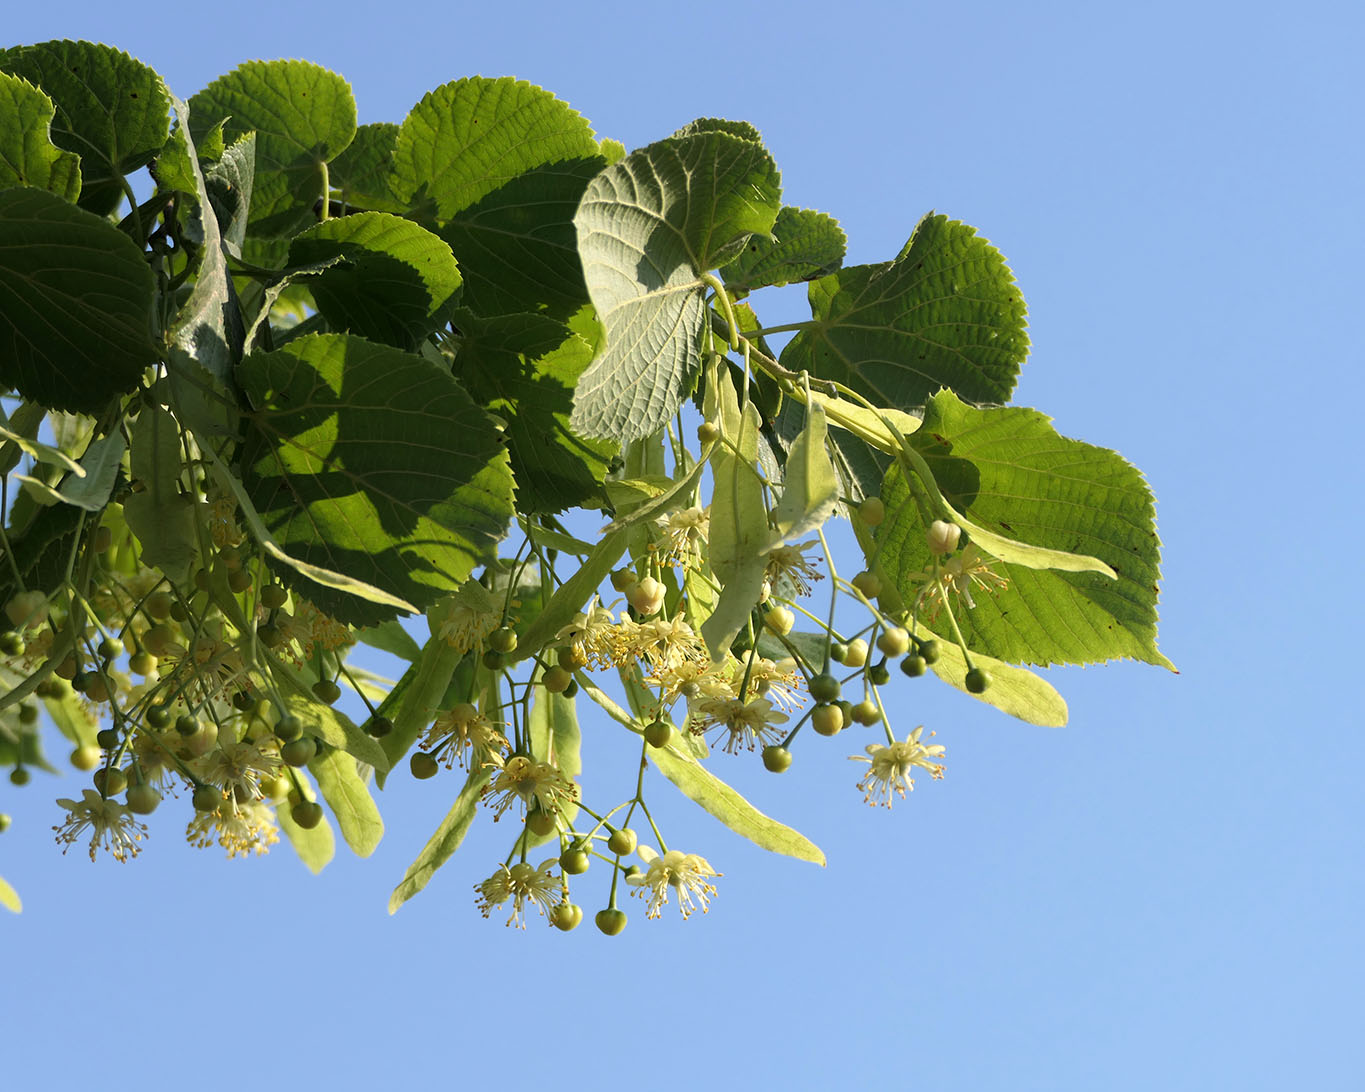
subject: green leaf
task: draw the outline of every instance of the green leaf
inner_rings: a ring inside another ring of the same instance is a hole
[[[356,631],[355,637],[363,643],[409,662],[415,661],[421,655],[421,648],[399,622],[391,620],[372,627],[363,628]]]
[[[304,266],[337,257],[346,259],[309,282],[312,295],[333,331],[345,330],[405,350],[415,350],[431,332],[444,325],[451,313],[462,278],[449,247],[437,236],[410,221],[384,212],[366,212],[330,219],[296,236],[289,246],[289,265]]]
[[[47,190],[71,202],[77,201],[82,182],[77,154],[59,149],[51,140],[51,124],[55,111],[51,98],[23,79],[0,71],[0,135],[0,189],[18,186],[30,186]]]
[[[22,77],[43,90],[56,105],[51,137],[57,146],[78,154],[83,181],[78,204],[102,217],[116,210],[125,195],[123,177],[150,163],[163,147],[169,128],[169,101],[163,83],[155,71],[121,51],[89,42],[52,41],[41,44],[11,48],[0,55],[0,70]]]
[[[727,372],[718,380],[719,404],[714,416],[718,418],[724,442],[718,443],[711,456],[715,487],[710,508],[709,562],[723,587],[713,612],[700,630],[713,660],[720,663],[738,633],[743,628],[760,599],[770,540],[763,490],[756,471],[759,419],[752,402],[746,403],[741,413],[736,392]]]
[[[791,341],[780,355],[783,366],[843,383],[876,404],[905,409],[920,405],[943,386],[972,402],[1006,402],[1028,350],[1024,302],[1000,253],[968,226],[932,213],[921,221],[901,254],[893,262],[850,267],[812,283],[808,293],[815,322]]]
[[[700,341],[706,322],[704,274],[728,260],[751,235],[770,232],[779,208],[780,180],[775,164],[761,145],[720,132],[703,132],[651,144],[599,173],[585,193],[575,221],[587,287],[606,334],[606,348],[580,378],[571,423],[580,434],[626,441],[656,433],[673,415],[700,373]]]
[[[512,479],[497,428],[448,373],[428,360],[349,335],[303,336],[277,352],[252,354],[244,359],[237,375],[252,404],[242,454],[243,484],[268,531],[284,550],[306,562],[351,575],[424,608],[462,585],[475,564],[491,562],[512,514]],[[395,614],[373,603],[320,585],[307,593],[323,610],[353,624],[374,624]]]
[[[315,221],[314,204],[323,197],[322,167],[349,146],[356,132],[356,107],[350,87],[342,77],[319,66],[298,60],[249,61],[211,83],[190,100],[192,135],[197,139],[222,121],[224,138],[230,142],[253,130],[257,133],[257,152],[250,218],[251,233],[286,238]]]
[[[475,817],[482,790],[491,776],[491,768],[481,768],[470,772],[463,788],[445,818],[410,866],[390,897],[387,909],[391,915],[403,904],[424,888],[434,874],[459,848]]]
[[[188,149],[188,164],[198,208],[197,229],[200,236],[200,260],[192,290],[180,310],[170,333],[172,350],[169,382],[177,412],[198,434],[236,433],[235,408],[227,394],[232,385],[232,372],[241,355],[245,335],[241,316],[227,268],[226,259],[216,215],[211,215],[212,203],[193,147],[185,137]],[[182,130],[190,127],[190,108],[174,96],[171,100]]]
[[[1001,661],[973,650],[972,655],[973,666],[986,670],[991,680],[989,687],[980,694],[971,693],[965,686],[966,662],[961,650],[952,640],[939,641],[940,657],[930,668],[940,679],[973,698],[1030,724],[1046,727],[1061,727],[1067,724],[1068,710],[1065,700],[1052,685],[1031,671]]]
[[[728,134],[737,138],[761,145],[763,141],[760,131],[748,121],[707,117],[694,120],[674,132],[673,137],[682,138],[698,134],[716,132]]]
[[[682,793],[732,830],[764,849],[824,866],[826,859],[819,847],[795,830],[761,812],[732,787],[714,775],[704,766],[670,749],[651,749],[647,756],[656,766]]]
[[[122,457],[126,449],[126,442],[122,432],[116,430],[92,441],[81,458],[82,474],[71,473],[62,484],[61,493],[63,501],[91,512],[104,508],[112,494]]]
[[[977,409],[943,391],[929,402],[922,429],[909,440],[930,469],[947,502],[985,530],[1046,550],[1091,555],[1117,573],[1117,580],[1096,572],[1037,569],[1000,561],[992,567],[1011,582],[999,594],[976,593],[974,608],[954,607],[969,648],[1001,660],[1024,664],[1089,663],[1124,657],[1169,667],[1173,666],[1156,648],[1159,548],[1151,493],[1137,470],[1112,451],[1059,436],[1046,416],[1027,408]],[[903,471],[898,465],[889,472],[882,492],[889,518],[878,530],[879,566],[910,605],[922,584],[915,579],[930,566],[923,515],[911,498]],[[947,620],[942,615],[932,628],[947,634]]]
[[[85,513],[74,506],[63,504],[38,509],[24,525],[19,526],[18,513],[19,505],[17,500],[12,510],[8,541],[13,554],[14,565],[0,557],[0,604],[7,603],[18,590],[13,574],[16,566],[23,577],[23,587],[46,589],[58,587],[63,581]]]
[[[369,857],[383,837],[384,824],[367,785],[358,772],[355,759],[344,751],[332,750],[309,764],[323,797],[332,809],[343,837],[352,850],[360,857]]]
[[[402,203],[395,199],[391,191],[391,179],[399,126],[393,123],[372,123],[359,126],[351,143],[329,165],[330,185],[346,210],[354,209],[400,213],[405,211]]]
[[[141,490],[130,494],[124,502],[125,519],[140,543],[143,563],[159,568],[174,580],[184,580],[198,549],[197,520],[193,499],[179,489],[183,456],[180,429],[174,418],[159,406],[143,406],[132,423],[130,465],[133,480],[142,484]]]
[[[301,860],[312,873],[318,874],[335,856],[335,840],[331,826],[325,815],[317,826],[311,829],[304,829],[293,821],[288,805],[277,808],[276,816],[280,826]],[[299,778],[304,798],[310,801],[315,800],[315,795],[306,778]]]
[[[587,120],[548,92],[523,81],[474,77],[452,81],[427,94],[410,112],[398,132],[393,158],[393,193],[420,216],[441,221],[440,235],[450,244],[465,275],[464,305],[485,316],[547,308],[555,318],[576,311],[586,299],[572,225],[574,212],[590,179],[606,164]]]
[[[555,635],[569,623],[595,593],[626,549],[628,530],[623,527],[607,530],[592,552],[579,567],[555,592],[549,602],[522,636],[514,656],[518,660],[533,655],[554,639]]]
[[[577,716],[575,699],[547,691],[543,686],[537,685],[533,690],[528,722],[532,752],[538,760],[551,762],[568,778],[577,779],[582,771],[581,746],[581,733]],[[578,813],[578,805],[574,803],[563,808],[560,814],[565,823],[572,825]],[[532,839],[531,845],[543,844],[550,836]]]
[[[137,246],[122,232],[104,220],[42,190],[28,187],[0,191],[0,293],[7,301],[0,313],[0,384],[12,386],[25,397],[46,407],[95,414],[114,396],[134,389],[144,370],[157,360],[151,333],[155,281]]]
[[[825,411],[819,403],[813,401],[807,412],[805,426],[792,444],[787,458],[785,483],[781,498],[771,514],[775,529],[768,548],[795,542],[821,527],[834,512],[839,498],[839,485],[826,448],[827,426]]]
[[[574,386],[592,359],[600,342],[600,329],[587,305],[566,326],[540,314],[513,314],[484,319],[462,309],[454,318],[461,335],[454,371],[476,401],[505,421],[512,469],[517,483],[517,508],[523,512],[555,512],[605,499],[602,483],[617,445],[576,435],[569,425]]]
[[[231,255],[240,258],[247,234],[252,197],[254,189],[257,135],[252,132],[244,135],[230,145],[204,176],[204,186],[217,221],[223,247]]]
[[[724,278],[727,288],[740,295],[764,286],[779,286],[826,276],[841,267],[846,249],[846,236],[836,219],[824,213],[785,206],[779,212],[770,237],[754,236],[735,259],[725,267]]]
[[[17,892],[4,878],[0,876],[0,905],[14,913],[18,914],[22,912],[22,902]]]

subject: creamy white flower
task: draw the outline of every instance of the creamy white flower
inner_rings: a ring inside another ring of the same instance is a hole
[[[917,596],[916,608],[927,607],[930,619],[936,617],[944,604],[946,593],[956,594],[968,609],[977,606],[971,594],[973,586],[994,594],[1008,586],[1008,579],[991,570],[992,559],[986,557],[970,542],[960,553],[941,562],[938,568],[937,580],[932,570],[924,572],[917,578],[927,582]]]
[[[728,732],[723,749],[727,753],[733,753],[741,746],[753,751],[756,743],[766,744],[781,733],[776,726],[786,722],[789,716],[775,710],[772,702],[765,698],[757,698],[744,702],[735,697],[703,698],[692,707],[693,723],[692,730],[700,734],[716,726],[723,726]]]
[[[883,805],[891,808],[893,792],[905,798],[906,791],[913,791],[914,780],[910,775],[916,767],[927,770],[934,779],[943,779],[943,764],[935,760],[944,756],[945,748],[941,745],[925,745],[920,742],[924,727],[919,725],[905,739],[886,745],[876,744],[868,745],[864,756],[849,756],[850,760],[869,763],[869,770],[856,787],[865,793],[865,802],[871,806]]]
[[[229,859],[267,853],[270,846],[278,842],[279,835],[273,810],[260,800],[249,799],[240,802],[230,795],[213,811],[196,811],[186,830],[187,841],[198,848],[204,848],[216,841],[226,852]]]
[[[679,908],[685,920],[696,909],[708,912],[709,901],[716,893],[716,888],[707,880],[720,876],[705,859],[695,854],[685,854],[675,850],[668,851],[661,856],[649,846],[641,845],[636,852],[647,867],[646,872],[626,877],[627,883],[639,888],[635,894],[648,898],[647,917],[657,919],[668,900],[668,890],[671,886],[677,891]]]
[[[486,801],[493,809],[495,822],[513,805],[520,801],[523,815],[528,807],[547,813],[556,813],[577,800],[577,786],[556,767],[549,763],[537,761],[524,755],[513,755],[505,764],[485,791]]]
[[[96,858],[96,851],[103,847],[120,863],[140,853],[139,843],[148,828],[136,821],[126,807],[114,800],[103,797],[94,789],[84,789],[82,800],[58,799],[57,803],[67,809],[68,815],[64,822],[54,828],[58,843],[65,843],[63,854],[88,831],[90,835],[89,854],[92,863]]]
[[[549,872],[556,862],[552,857],[535,867],[523,862],[509,866],[503,865],[490,877],[474,886],[478,895],[477,904],[484,917],[489,917],[493,909],[509,899],[513,899],[513,911],[506,924],[524,928],[524,904],[529,899],[543,916],[560,900],[561,881]]]
[[[824,577],[804,555],[804,551],[818,545],[817,539],[798,544],[780,546],[768,552],[768,562],[765,572],[765,578],[775,589],[784,584],[790,587],[798,595],[809,595],[812,590],[812,583]]]

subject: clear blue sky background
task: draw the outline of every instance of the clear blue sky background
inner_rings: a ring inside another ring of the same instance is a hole
[[[207,6],[170,11],[83,2],[11,6],[0,45],[76,36],[117,44],[158,69],[184,98],[245,59],[301,56],[350,79],[364,121],[399,120],[426,90],[464,74],[517,75],[550,89],[631,148],[701,115],[749,119],[762,130],[784,173],[786,201],[831,212],[849,232],[851,263],[890,258],[929,208],[972,222],[1007,255],[1029,303],[1033,349],[1017,398],[1052,415],[1063,433],[1119,449],[1148,474],[1165,546],[1161,644],[1182,674],[1129,664],[1050,673],[1072,705],[1067,729],[1034,730],[932,684],[898,687],[901,720],[930,724],[949,747],[949,772],[888,813],[862,806],[844,739],[807,751],[787,778],[740,777],[763,808],[795,822],[829,853],[828,869],[766,856],[681,802],[669,813],[725,876],[709,916],[647,923],[637,903],[624,936],[508,930],[473,911],[471,885],[489,872],[502,844],[478,833],[417,900],[389,918],[386,895],[450,803],[447,777],[386,794],[387,839],[368,862],[343,855],[315,879],[283,847],[251,864],[185,848],[172,815],[160,815],[143,857],[126,866],[59,856],[48,831],[78,775],[0,791],[16,825],[0,841],[0,869],[25,895],[25,914],[0,917],[0,1085],[30,1089],[307,1082],[334,1089],[554,1083],[559,1087],[1045,1089],[1361,1089],[1363,728],[1358,682],[1360,497],[1361,9],[1357,4],[796,3],[784,5],[458,4]],[[589,760],[622,738],[595,720],[584,729]]]

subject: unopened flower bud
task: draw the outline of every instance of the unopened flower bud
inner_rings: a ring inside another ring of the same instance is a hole
[[[951,553],[957,548],[962,529],[955,524],[940,520],[935,520],[928,529],[926,535],[930,552],[936,555],[943,555]]]
[[[662,584],[652,577],[645,577],[629,587],[625,593],[628,603],[642,616],[647,617],[657,613],[663,605],[666,590]]]

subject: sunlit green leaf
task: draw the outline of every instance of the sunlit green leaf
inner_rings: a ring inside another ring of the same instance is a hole
[[[356,130],[356,107],[349,85],[342,77],[315,64],[297,60],[250,61],[219,78],[190,99],[191,134],[197,139],[222,121],[224,138],[230,143],[253,129],[257,135],[257,152],[250,218],[251,232],[267,236],[288,236],[315,221],[314,204],[324,197],[322,167],[350,145]]]
[[[726,287],[735,293],[744,294],[763,286],[778,286],[825,276],[840,267],[846,250],[846,237],[837,220],[824,213],[785,206],[779,211],[770,236],[754,235],[737,257],[723,269]]]
[[[977,409],[944,391],[928,403],[923,428],[909,439],[930,469],[949,504],[986,529],[1038,547],[1098,558],[1117,574],[1116,580],[1097,572],[1052,571],[996,561],[994,569],[1009,580],[1009,588],[994,595],[978,590],[973,596],[976,607],[954,606],[969,647],[1004,661],[1023,664],[1088,663],[1127,657],[1171,667],[1155,646],[1159,551],[1152,496],[1140,473],[1114,452],[1059,436],[1046,416],[1027,408]],[[907,605],[913,604],[930,562],[923,515],[911,498],[899,465],[889,472],[882,494],[889,516],[878,532],[880,567],[895,583]],[[932,626],[941,633],[951,632],[942,615]]]
[[[22,913],[22,902],[16,890],[4,878],[0,876],[0,905],[16,914]]]
[[[51,129],[53,144],[79,155],[82,180],[78,204],[101,216],[114,211],[125,196],[123,177],[148,164],[164,145],[169,127],[168,97],[161,80],[153,70],[127,54],[106,45],[68,40],[16,47],[0,53],[0,70],[20,76],[43,90],[57,108]]]
[[[367,857],[375,850],[384,833],[384,824],[367,785],[357,771],[355,758],[343,751],[330,749],[325,755],[310,762],[309,768],[317,780],[319,790],[334,814],[343,837],[352,850],[360,857]]]
[[[702,132],[682,138],[671,138],[638,150],[600,173],[586,191],[575,220],[587,287],[606,333],[606,347],[580,379],[571,423],[582,434],[626,441],[654,433],[671,418],[697,378],[701,366],[700,343],[706,320],[704,274],[734,254],[732,249],[752,235],[769,233],[779,209],[780,180],[775,164],[761,145],[721,132]]]
[[[357,126],[353,141],[329,164],[330,185],[346,211],[353,209],[402,213],[404,205],[393,196],[390,186],[399,125],[383,122]]]
[[[512,481],[498,430],[450,375],[428,360],[349,335],[304,336],[276,352],[249,354],[238,371],[240,382],[252,401],[242,459],[243,482],[262,520],[281,548],[307,562],[354,576],[422,607],[461,586],[475,564],[490,561],[512,515]],[[394,614],[370,602],[318,586],[307,595],[333,615],[356,624],[373,624]]]
[[[294,237],[289,247],[289,265],[304,266],[335,257],[346,259],[308,282],[316,304],[334,331],[348,330],[372,340],[411,351],[449,318],[462,278],[449,247],[441,239],[412,222],[383,212],[365,212],[325,221]]]
[[[50,126],[56,109],[50,98],[24,79],[0,71],[0,189],[18,186],[31,186],[47,190],[69,201],[75,201],[80,192],[81,180],[78,154],[57,148],[51,141]]]
[[[410,112],[398,132],[393,160],[393,192],[420,216],[440,221],[440,233],[449,243],[465,275],[464,305],[486,316],[547,308],[555,317],[565,318],[586,300],[572,224],[574,213],[590,179],[605,165],[589,123],[567,105],[539,87],[509,78],[471,77],[450,82],[427,94]]]
[[[538,760],[552,762],[565,777],[576,780],[582,771],[581,736],[574,698],[550,692],[538,685],[533,691],[528,719],[528,726],[533,754]],[[572,826],[579,811],[577,803],[572,803],[561,809],[560,816],[565,823]],[[531,844],[541,844],[553,835],[533,840]]]
[[[705,766],[670,749],[650,749],[647,758],[685,795],[732,830],[764,849],[824,866],[826,862],[825,854],[817,846],[795,830],[759,811],[736,790],[710,772]]]
[[[1023,300],[1000,253],[970,227],[939,215],[928,215],[920,223],[901,254],[893,262],[849,267],[812,283],[809,293],[814,323],[790,342],[780,356],[785,367],[843,383],[876,404],[905,410],[922,404],[942,386],[973,402],[1007,401],[1028,348]]]
[[[972,650],[972,665],[988,672],[991,681],[987,689],[979,694],[972,694],[965,686],[967,666],[961,650],[953,641],[945,639],[939,642],[940,658],[930,667],[939,678],[975,699],[1028,723],[1045,727],[1063,727],[1068,721],[1068,708],[1064,699],[1051,684],[1030,670],[1012,665]]]
[[[400,906],[424,888],[434,874],[458,849],[475,817],[482,790],[492,774],[488,767],[471,771],[463,788],[445,818],[410,866],[390,897],[388,908],[390,914],[395,913]]]
[[[333,859],[335,853],[335,839],[330,823],[325,816],[316,827],[309,829],[301,828],[292,818],[288,804],[283,804],[276,810],[276,816],[282,831],[286,836],[302,862],[316,875]],[[316,797],[307,779],[300,777],[304,800],[314,801]]]

